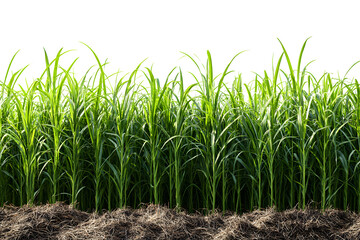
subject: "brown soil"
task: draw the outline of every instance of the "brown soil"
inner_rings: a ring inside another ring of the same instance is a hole
[[[79,211],[65,204],[59,203],[55,204],[32,207],[26,206],[20,208],[8,206],[0,209],[0,239],[114,239],[240,239],[360,239],[360,215],[354,213],[335,210],[328,210],[323,213],[316,210],[308,209],[304,211],[296,210],[290,210],[282,212],[277,212],[272,209],[248,213],[241,215],[215,213],[209,216],[204,216],[197,214],[178,213],[172,209],[151,205],[136,210],[124,209],[108,212],[98,215]]]

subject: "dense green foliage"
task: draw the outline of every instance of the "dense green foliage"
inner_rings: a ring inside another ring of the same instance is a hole
[[[45,51],[46,70],[28,87],[15,90],[15,85],[25,68],[10,74],[11,61],[5,77],[0,83],[0,204],[9,203],[17,205],[63,201],[77,205],[80,209],[91,210],[111,209],[127,206],[137,207],[142,203],[150,202],[189,209],[212,209],[233,210],[239,212],[272,206],[282,209],[298,206],[302,208],[311,203],[322,209],[331,207],[360,211],[360,85],[356,79],[334,78],[327,73],[317,78],[307,71],[308,64],[302,66],[301,61],[306,42],[301,50],[295,70],[286,51],[280,41],[284,51],[270,73],[256,74],[254,80],[244,85],[240,73],[232,81],[228,79],[230,65],[237,55],[231,61],[223,73],[216,76],[213,72],[211,56],[208,51],[206,65],[202,68],[191,56],[184,54],[200,70],[185,80],[181,69],[173,69],[163,85],[154,76],[153,71],[140,65],[131,73],[118,78],[118,74],[108,76],[104,71],[104,66],[94,53],[97,69],[90,68],[84,78],[78,79],[70,72],[76,60],[67,68],[61,68],[59,61],[64,52],[60,50],[54,60],[50,61]],[[140,74],[145,79],[148,87],[144,87],[138,80]],[[185,87],[184,81],[193,81],[192,85]],[[111,78],[116,78],[115,84],[111,84]]]

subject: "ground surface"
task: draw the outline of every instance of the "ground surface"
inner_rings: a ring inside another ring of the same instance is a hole
[[[232,214],[224,214],[216,213],[209,216],[193,215],[177,212],[168,208],[151,205],[135,210],[125,209],[104,213],[99,215],[78,211],[67,205],[58,203],[56,204],[32,207],[26,206],[21,208],[9,207],[0,208],[0,239],[122,239],[360,239],[360,215],[348,212],[333,210],[328,210],[324,213],[314,210],[301,211],[297,210],[290,210],[283,212],[277,212],[271,209],[244,214],[240,216]]]

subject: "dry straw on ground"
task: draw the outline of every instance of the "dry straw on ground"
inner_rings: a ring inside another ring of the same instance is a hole
[[[246,213],[240,216],[230,213],[223,214],[217,213],[207,216],[196,214],[178,213],[170,208],[149,205],[137,210],[127,209],[122,209],[101,214],[91,214],[79,211],[65,204],[59,203],[33,207],[25,206],[21,208],[7,206],[0,209],[0,239],[94,239],[360,239],[360,220],[359,215],[349,212],[334,210],[328,210],[323,213],[317,210],[288,210],[281,213],[271,209]]]

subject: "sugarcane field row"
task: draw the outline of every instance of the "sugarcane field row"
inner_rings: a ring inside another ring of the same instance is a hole
[[[62,202],[74,205],[78,210],[93,211],[111,210],[127,207],[138,208],[144,203],[160,204],[173,208],[207,213],[216,210],[240,213],[270,207],[280,210],[295,208],[304,209],[309,206],[322,210],[333,208],[360,212],[360,85],[358,80],[326,73],[315,77],[310,71],[312,63],[301,62],[306,42],[296,58],[291,59],[280,41],[283,50],[274,61],[272,71],[254,74],[252,79],[244,79],[231,64],[241,52],[233,57],[222,72],[214,72],[210,51],[202,64],[191,55],[182,53],[198,71],[189,73],[178,67],[173,68],[166,79],[158,79],[155,72],[141,63],[128,74],[106,73],[106,63],[93,52],[95,65],[80,79],[71,72],[77,60],[68,66],[62,65],[61,60],[66,51],[60,50],[53,59],[44,52],[44,71],[26,86],[17,86],[26,68],[12,70],[11,65],[16,59],[15,54],[4,76],[0,77],[0,204],[20,206]],[[348,71],[354,70],[357,62]]]

